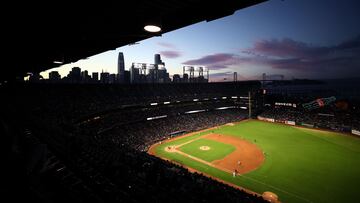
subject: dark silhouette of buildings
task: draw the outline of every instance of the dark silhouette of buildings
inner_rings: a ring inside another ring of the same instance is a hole
[[[138,63],[133,62],[129,70],[125,70],[124,55],[121,51],[118,56],[118,60],[117,73],[111,73],[102,71],[102,73],[94,72],[90,75],[86,69],[82,71],[80,67],[73,67],[69,73],[64,77],[62,79],[58,71],[53,71],[49,73],[49,79],[47,80],[43,79],[40,75],[35,73],[30,75],[29,82],[36,83],[42,82],[57,83],[70,83],[93,84],[99,83],[106,84],[126,84],[149,83],[168,83],[172,82],[165,66],[165,62],[162,61],[160,54],[154,54],[154,64]],[[184,66],[182,79],[178,73],[173,76],[173,83],[204,83],[208,82],[209,73],[208,69],[201,67],[186,67]]]
[[[160,54],[155,54],[154,59],[154,64],[157,65],[161,65],[165,66],[165,64],[166,63],[162,62]]]
[[[49,74],[49,80],[52,81],[56,82],[61,80],[61,77],[59,73],[57,72],[59,71],[51,71]]]
[[[179,74],[174,74],[173,77],[173,81],[174,83],[178,83],[181,82],[181,78]]]
[[[71,83],[79,83],[81,80],[81,69],[78,67],[73,67],[72,69],[67,76],[67,81]]]
[[[30,75],[29,80],[31,82],[35,83],[40,82],[40,81],[42,78],[42,76],[38,73],[34,73]]]
[[[161,58],[160,54],[155,54],[154,59],[154,64],[140,63],[132,63],[132,65],[130,69],[130,82],[134,84],[135,83],[166,83],[171,82],[171,80],[167,71],[165,67],[165,63],[161,60]]]
[[[125,81],[125,71],[124,56],[122,52],[119,52],[118,59],[118,68],[117,66],[118,82],[120,83],[124,83]]]
[[[91,79],[92,83],[97,83],[99,80],[99,76],[98,72],[93,72],[92,75],[92,79],[91,77],[92,81]]]
[[[100,81],[101,83],[105,83],[105,84],[109,83],[110,79],[110,74],[107,72],[102,72],[100,75]]]
[[[81,82],[84,83],[89,83],[91,80],[91,76],[89,75],[87,70],[85,70],[81,72]]]

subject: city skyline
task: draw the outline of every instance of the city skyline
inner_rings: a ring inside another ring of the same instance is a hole
[[[83,70],[79,67],[73,67],[66,76],[61,76],[58,71],[54,70],[48,73],[48,78],[45,78],[39,74],[30,74],[28,81],[32,83],[46,82],[47,83],[61,83],[84,84],[121,84],[160,83],[205,83],[209,82],[209,70],[203,67],[183,66],[183,75],[178,74],[174,74],[171,78],[165,67],[165,63],[161,58],[161,54],[154,54],[154,64],[142,63],[132,63],[130,70],[124,70],[124,56],[122,52],[119,52],[118,57],[118,64],[116,73],[107,72],[102,70],[101,72],[89,72],[87,69]]]
[[[160,54],[166,62],[166,67],[171,76],[175,74],[182,74],[182,67],[186,65],[203,66],[210,69],[210,81],[220,81],[224,78],[232,79],[234,71],[238,73],[238,80],[244,80],[261,79],[263,73],[270,75],[284,75],[285,79],[298,78],[320,79],[331,78],[360,77],[360,55],[360,29],[356,22],[360,17],[360,10],[359,3],[355,1],[302,1],[298,0],[286,1],[270,0],[270,1],[237,11],[233,15],[209,22],[202,22],[164,34],[160,37],[154,37],[130,46],[124,46],[111,51],[105,52],[74,63],[64,65],[59,68],[51,69],[41,74],[47,79],[49,71],[58,70],[62,77],[74,66],[78,66],[91,72],[99,72],[104,71],[116,73],[117,65],[117,59],[119,52],[124,53],[125,63],[125,69],[129,70],[132,62],[151,63],[154,54]]]

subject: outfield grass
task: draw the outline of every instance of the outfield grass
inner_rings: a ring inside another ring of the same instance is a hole
[[[212,161],[221,159],[235,150],[235,147],[231,145],[211,140],[207,139],[199,139],[194,141],[180,147],[180,150],[185,153],[193,156],[199,158],[208,162],[212,162]],[[210,147],[210,151],[201,150],[200,147],[202,146],[206,146]]]
[[[216,133],[224,134],[245,139],[258,145],[266,154],[265,162],[258,169],[239,177],[233,178],[231,174],[198,162],[176,153],[169,153],[164,151],[164,147],[171,145],[177,145],[191,140],[209,132],[207,131],[160,145],[155,150],[157,156],[163,157],[232,183],[259,193],[267,191],[275,192],[279,197],[282,202],[360,202],[357,194],[360,188],[360,139],[331,132],[318,131],[277,124],[262,122],[254,120],[249,120],[233,126],[223,126],[212,131]],[[203,156],[198,158],[206,160]]]

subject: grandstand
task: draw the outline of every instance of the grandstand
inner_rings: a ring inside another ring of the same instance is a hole
[[[342,132],[345,133],[354,134],[358,132],[360,128],[359,115],[360,100],[357,96],[359,87],[357,83],[344,84],[341,84],[335,88],[333,84],[329,84],[328,86],[321,84],[322,90],[319,90],[319,85],[308,85],[305,92],[300,93],[298,90],[295,95],[287,89],[288,85],[284,85],[286,89],[282,94],[268,92],[263,101],[264,107],[258,116],[265,118],[274,119],[274,121],[283,123],[286,121],[294,122],[295,124],[309,127]],[[345,90],[351,90],[352,94],[344,95]],[[292,89],[299,89],[298,85],[293,85]],[[312,90],[312,94],[307,93]],[[278,89],[282,89],[281,85]]]
[[[184,168],[148,155],[145,151],[155,142],[182,134],[177,132],[190,132],[241,120],[247,118],[248,112],[242,107],[247,107],[249,91],[255,99],[261,83],[253,81],[248,82],[199,84],[163,84],[126,86],[122,85],[38,85],[10,85],[2,87],[2,91],[8,95],[4,100],[6,105],[1,110],[6,119],[1,122],[9,130],[14,138],[7,141],[11,148],[16,148],[20,158],[33,157],[26,162],[17,162],[21,168],[25,168],[24,175],[30,178],[26,182],[36,193],[41,201],[52,201],[59,202],[71,200],[81,202],[90,200],[97,202],[112,201],[135,202],[141,201],[143,197],[147,197],[149,202],[165,201],[175,198],[180,201],[208,201],[216,199],[232,202],[264,202],[261,198],[223,184],[197,173],[193,174]]]
[[[263,198],[219,182],[199,173],[192,173],[181,166],[159,159],[148,154],[149,147],[156,143],[188,133],[243,120],[249,118],[249,106],[253,110],[252,118],[293,125],[330,130],[355,135],[360,131],[359,106],[357,100],[336,99],[337,95],[322,98],[288,95],[264,94],[258,81],[193,84],[86,85],[66,84],[9,84],[1,86],[1,91],[8,96],[3,98],[4,104],[1,109],[2,118],[1,122],[7,146],[13,158],[9,163],[11,168],[18,168],[19,179],[12,179],[13,187],[24,186],[15,190],[24,190],[36,201],[51,201],[55,202],[72,201],[81,202],[88,201],[103,202],[112,201],[139,202],[146,196],[149,202],[167,201],[175,198],[180,201],[189,201],[193,202],[214,200],[234,202],[263,202]]]

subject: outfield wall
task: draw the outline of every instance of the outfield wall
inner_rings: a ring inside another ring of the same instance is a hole
[[[352,132],[351,130],[352,134],[359,136],[360,136],[360,131],[353,129],[352,128]]]
[[[265,117],[259,116],[257,116],[257,119],[263,121],[271,122],[280,123],[293,126],[298,125],[298,126],[302,126],[310,128],[316,128],[314,124],[305,123],[301,122],[297,123],[295,121],[283,120],[279,120],[272,118]],[[347,127],[346,128],[344,127],[340,129],[336,129],[326,128],[322,126],[318,126],[321,128],[324,128],[333,131],[339,131],[345,133],[350,133],[352,134],[360,137],[360,131],[356,129],[352,129]]]
[[[275,119],[271,118],[269,118],[258,116],[257,119],[259,120],[271,122],[275,122]]]

